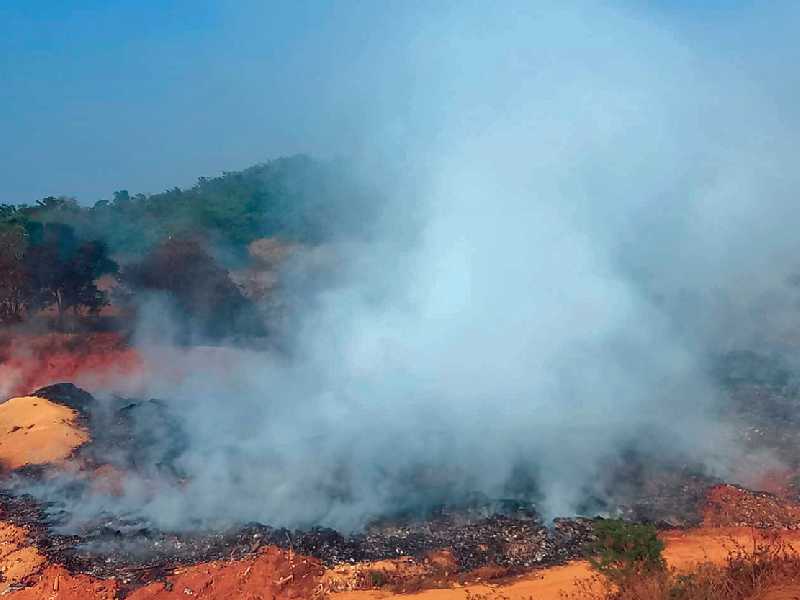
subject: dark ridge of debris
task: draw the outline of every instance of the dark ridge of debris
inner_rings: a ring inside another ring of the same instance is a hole
[[[433,551],[450,548],[461,572],[487,565],[501,566],[513,570],[559,563],[581,556],[587,543],[593,539],[592,519],[557,519],[551,528],[545,527],[537,518],[526,515],[494,515],[476,518],[468,512],[442,514],[429,520],[390,524],[386,522],[369,527],[366,532],[345,536],[331,529],[315,528],[306,531],[278,529],[256,524],[214,532],[177,533],[154,530],[144,523],[128,522],[119,519],[99,524],[76,535],[60,535],[52,531],[51,512],[29,496],[13,496],[3,492],[0,496],[0,517],[28,529],[32,541],[51,562],[64,565],[69,571],[101,578],[115,577],[123,587],[133,587],[162,578],[177,567],[224,559],[242,559],[268,544],[318,558],[327,565],[371,561],[408,556],[421,559]]]
[[[39,504],[26,494],[28,484],[48,478],[47,468],[16,472],[16,481],[8,482],[17,495],[1,494],[0,499],[14,522],[28,527],[37,546],[51,561],[65,565],[71,571],[99,577],[115,577],[124,585],[146,583],[179,566],[246,556],[264,545],[274,545],[318,558],[327,565],[379,560],[407,556],[422,559],[431,552],[450,549],[461,572],[487,565],[499,566],[514,571],[540,565],[554,564],[581,556],[587,543],[593,539],[592,519],[556,519],[550,528],[545,526],[533,505],[519,500],[494,500],[481,495],[470,495],[457,505],[440,506],[424,514],[412,513],[372,522],[363,532],[347,535],[325,528],[293,531],[254,524],[216,531],[172,532],[157,530],[147,522],[116,517],[102,518],[81,528],[79,536],[55,534],[70,518],[61,503]],[[161,475],[181,476],[172,466],[189,442],[184,431],[165,403],[154,400],[139,401],[113,397],[96,400],[71,384],[60,384],[37,391],[44,397],[88,413],[92,440],[75,453],[87,465],[111,464],[127,471],[158,470]],[[648,494],[673,495],[685,489],[686,473],[682,471],[655,488],[641,463],[636,469],[622,469],[619,475],[630,483],[612,482],[620,491],[618,507],[635,500],[625,515],[670,518],[682,511],[696,512],[693,504],[670,503]],[[80,497],[86,482],[67,482],[63,497]]]
[[[171,413],[166,403],[156,399],[135,400],[113,396],[104,400],[103,405],[93,412],[90,423],[91,441],[79,449],[78,456],[91,464],[108,464],[129,472],[154,473],[180,478],[181,474],[174,464],[188,446],[188,438],[178,418]]]
[[[651,523],[661,528],[682,528],[698,526],[702,521],[702,511],[709,489],[722,482],[717,478],[706,476],[695,469],[683,468],[650,468],[646,474],[641,473],[625,482],[625,473],[616,474],[617,486],[616,491],[609,490],[609,513],[629,521]]]
[[[75,410],[79,415],[84,423],[89,423],[93,408],[96,406],[97,402],[92,395],[71,383],[59,383],[47,386],[34,391],[32,395],[44,398],[52,402],[66,406]]]
[[[558,563],[581,555],[586,544],[592,540],[592,519],[556,519],[553,528],[546,527],[536,518],[495,514],[486,517],[473,518],[470,514],[460,513],[411,522],[373,524],[363,533],[345,536],[331,529],[317,528],[307,531],[279,531],[272,535],[271,543],[282,546],[290,545],[295,550],[318,558],[327,565],[373,561],[404,556],[422,559],[432,551],[447,549],[451,551],[460,570],[465,572],[488,564],[518,569],[539,565]]]
[[[99,525],[78,535],[64,535],[53,532],[48,508],[27,495],[15,495],[0,491],[0,519],[26,528],[32,543],[53,563],[65,566],[69,571],[101,578],[116,578],[123,584],[143,584],[162,578],[175,568],[214,560],[242,558],[271,543],[266,538],[271,529],[259,526],[245,527],[221,532],[173,533],[149,529],[143,524],[127,523],[120,520]]]
[[[138,400],[114,396],[104,397],[101,402],[87,392],[70,383],[59,383],[39,389],[32,394],[76,410],[81,424],[88,428],[91,433],[91,440],[76,450],[75,456],[89,465],[109,464],[127,471],[157,472],[179,478],[180,474],[174,463],[188,446],[188,438],[179,420],[169,409],[167,403],[156,399]]]
[[[788,362],[784,354],[737,351],[728,353],[718,358],[714,374],[727,392],[728,401],[724,407],[724,417],[739,430],[740,440],[746,448],[756,451],[766,449],[775,455],[789,471],[800,471],[800,454],[796,451],[800,443],[800,371],[795,363]],[[800,499],[800,476],[791,484],[796,499]]]

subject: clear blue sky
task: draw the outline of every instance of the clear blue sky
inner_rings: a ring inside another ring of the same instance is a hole
[[[0,192],[0,202],[29,202],[48,194],[74,195],[90,203],[121,188],[152,193],[174,185],[190,185],[197,177],[239,168],[280,155],[304,151],[326,155],[346,153],[357,143],[356,124],[374,109],[384,116],[402,110],[403,83],[414,79],[413,66],[403,59],[403,49],[419,30],[494,4],[470,2],[331,1],[181,0],[3,0],[0,4]],[[732,59],[751,50],[752,38],[737,39],[742,14],[752,21],[752,2],[665,2],[628,3],[648,18],[663,21],[686,36],[729,44]],[[766,33],[757,31],[754,38],[767,40]],[[511,3],[493,5],[511,10]]]

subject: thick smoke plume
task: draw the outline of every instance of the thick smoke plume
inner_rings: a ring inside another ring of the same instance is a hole
[[[337,278],[321,289],[308,290],[301,256],[286,265],[284,293],[294,301],[287,352],[171,346],[169,315],[156,306],[144,312],[137,343],[149,364],[147,381],[125,382],[129,392],[166,399],[187,433],[187,446],[176,463],[186,482],[159,486],[131,477],[122,498],[85,498],[78,516],[104,511],[141,513],[166,528],[227,521],[357,528],[373,516],[481,493],[493,498],[521,495],[536,501],[547,516],[599,509],[604,468],[628,451],[668,461],[701,463],[713,474],[729,476],[739,460],[718,417],[719,389],[708,373],[714,355],[736,348],[782,349],[796,332],[798,290],[790,284],[799,256],[794,214],[798,178],[791,149],[797,134],[796,81],[782,79],[777,55],[749,54],[737,46],[762,37],[766,21],[780,23],[797,12],[772,5],[755,21],[747,14],[727,16],[738,35],[703,38],[679,21],[653,10],[630,12],[605,4],[470,7],[420,17],[412,35],[371,49],[369,67],[354,63],[320,108],[354,128],[344,136],[368,183],[384,193],[380,233],[368,242],[331,247]]]

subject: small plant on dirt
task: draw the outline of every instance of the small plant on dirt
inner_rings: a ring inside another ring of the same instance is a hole
[[[665,562],[662,556],[664,544],[658,537],[654,526],[627,522],[617,519],[598,520],[593,528],[597,539],[589,548],[589,561],[593,568],[615,584],[619,584],[631,578],[659,572],[665,570]]]
[[[378,588],[383,587],[387,583],[387,579],[386,575],[383,571],[377,570],[370,570],[368,573],[369,583],[371,587]]]

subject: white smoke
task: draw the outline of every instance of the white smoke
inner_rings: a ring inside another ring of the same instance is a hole
[[[225,519],[356,528],[371,517],[419,501],[453,498],[476,490],[496,498],[508,492],[511,475],[520,466],[535,476],[541,508],[547,515],[572,514],[597,486],[603,465],[627,447],[675,460],[696,460],[722,476],[737,457],[716,414],[719,393],[706,374],[713,352],[776,341],[796,319],[797,292],[785,285],[798,257],[794,195],[799,186],[791,149],[797,133],[796,117],[783,121],[775,113],[796,92],[728,61],[729,53],[688,34],[677,23],[650,11],[626,12],[607,3],[537,6],[486,3],[422,18],[411,37],[341,74],[343,91],[358,77],[360,97],[336,94],[337,117],[359,129],[356,153],[371,183],[389,195],[382,239],[341,253],[342,283],[314,296],[293,333],[292,357],[246,350],[166,349],[149,338],[140,349],[152,359],[151,374],[141,393],[170,398],[185,424],[192,444],[178,465],[189,475],[187,484],[150,495],[141,482],[129,481],[128,494],[136,508],[167,527]]]

